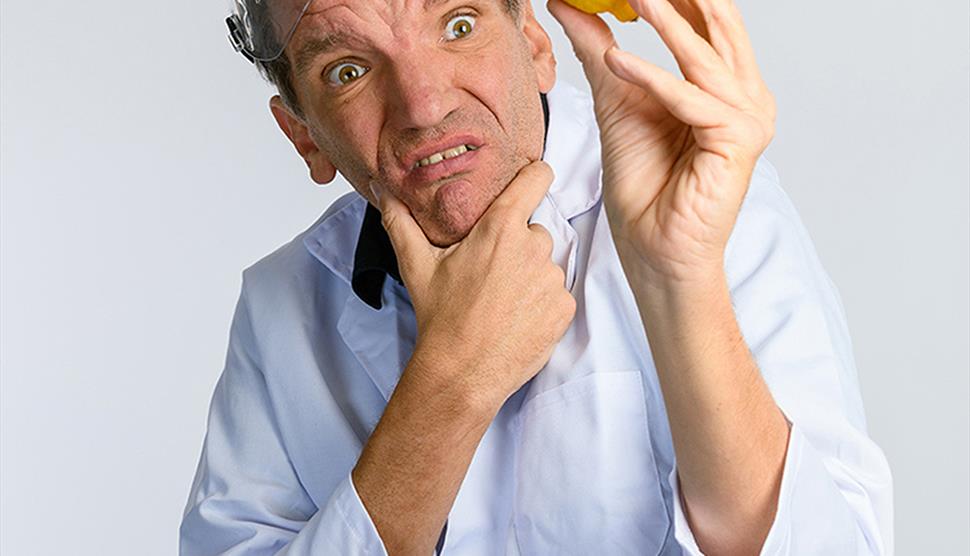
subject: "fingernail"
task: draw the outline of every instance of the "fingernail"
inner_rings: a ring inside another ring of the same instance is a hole
[[[380,202],[381,195],[381,191],[379,186],[377,186],[376,181],[370,181],[369,185],[371,192],[376,202]]]

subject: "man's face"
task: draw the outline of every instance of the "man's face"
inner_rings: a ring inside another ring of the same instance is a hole
[[[300,125],[316,147],[303,154],[314,171],[314,164],[335,168],[363,195],[374,202],[369,186],[372,179],[406,203],[432,243],[442,247],[463,239],[491,203],[523,166],[542,157],[544,126],[539,93],[551,89],[555,76],[550,40],[535,19],[528,0],[523,0],[521,23],[506,11],[505,0],[314,0],[300,22],[286,50],[293,69],[293,85],[306,117]],[[431,154],[468,144],[476,149],[435,164],[414,167],[418,159],[438,159]]]

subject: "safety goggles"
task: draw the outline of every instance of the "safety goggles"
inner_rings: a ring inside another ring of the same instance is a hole
[[[259,61],[268,62],[280,56],[306,10],[312,0],[229,0],[231,14],[227,17],[226,22],[229,29],[229,40],[233,47],[251,62]]]

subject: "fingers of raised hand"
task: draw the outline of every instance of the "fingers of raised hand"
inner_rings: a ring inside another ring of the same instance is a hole
[[[566,4],[561,0],[548,0],[547,9],[562,26],[573,48],[574,52],[581,63],[588,80],[594,91],[604,86],[611,77],[610,73],[602,66],[602,55],[610,46],[615,45],[616,41],[610,28],[600,16],[583,12]]]
[[[775,112],[774,100],[761,78],[750,42],[738,9],[731,0],[630,0],[631,4],[656,30],[673,54],[686,78],[734,108],[746,111],[761,109],[773,120]]]
[[[749,47],[746,52],[744,48],[748,41],[738,10],[731,0],[668,0],[679,14],[691,24],[697,34],[710,43],[714,49],[724,60],[733,73],[750,61],[744,55],[751,52]]]
[[[607,64],[617,76],[647,90],[675,117],[693,128],[695,136],[701,145],[707,147],[719,144],[739,145],[757,155],[761,153],[774,135],[774,119],[762,110],[750,108],[743,110],[734,110],[713,95],[689,81],[681,79],[655,65],[619,49],[610,49],[605,57]]]
[[[703,2],[701,10],[710,34],[710,40],[715,49],[735,75],[748,95],[757,106],[763,107],[773,122],[775,117],[775,106],[774,99],[763,80],[758,67],[753,49],[740,12],[735,3],[730,0],[716,0],[709,2]]]
[[[685,77],[703,89],[713,94],[728,104],[740,109],[750,102],[736,77],[725,60],[708,41],[696,32],[694,27],[676,10],[669,0],[631,0],[631,4],[656,30],[673,55]]]
[[[734,112],[727,107],[724,103],[690,81],[683,80],[655,65],[627,52],[617,49],[610,49],[605,57],[607,64],[618,77],[650,91],[653,95],[674,117],[695,128],[705,128],[725,125]]]

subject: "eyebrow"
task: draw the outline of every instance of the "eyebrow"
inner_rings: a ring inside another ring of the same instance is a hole
[[[318,56],[332,51],[341,46],[354,42],[356,37],[340,30],[336,32],[322,37],[309,39],[300,47],[295,56],[294,66],[296,75],[301,75],[307,71],[310,65]],[[455,0],[425,0],[423,8],[426,12],[441,4],[451,2]]]
[[[302,75],[307,71],[311,63],[320,55],[334,50],[338,47],[352,42],[352,38],[347,33],[341,32],[332,33],[321,38],[313,38],[306,41],[300,48],[296,54],[294,63],[296,75]]]

